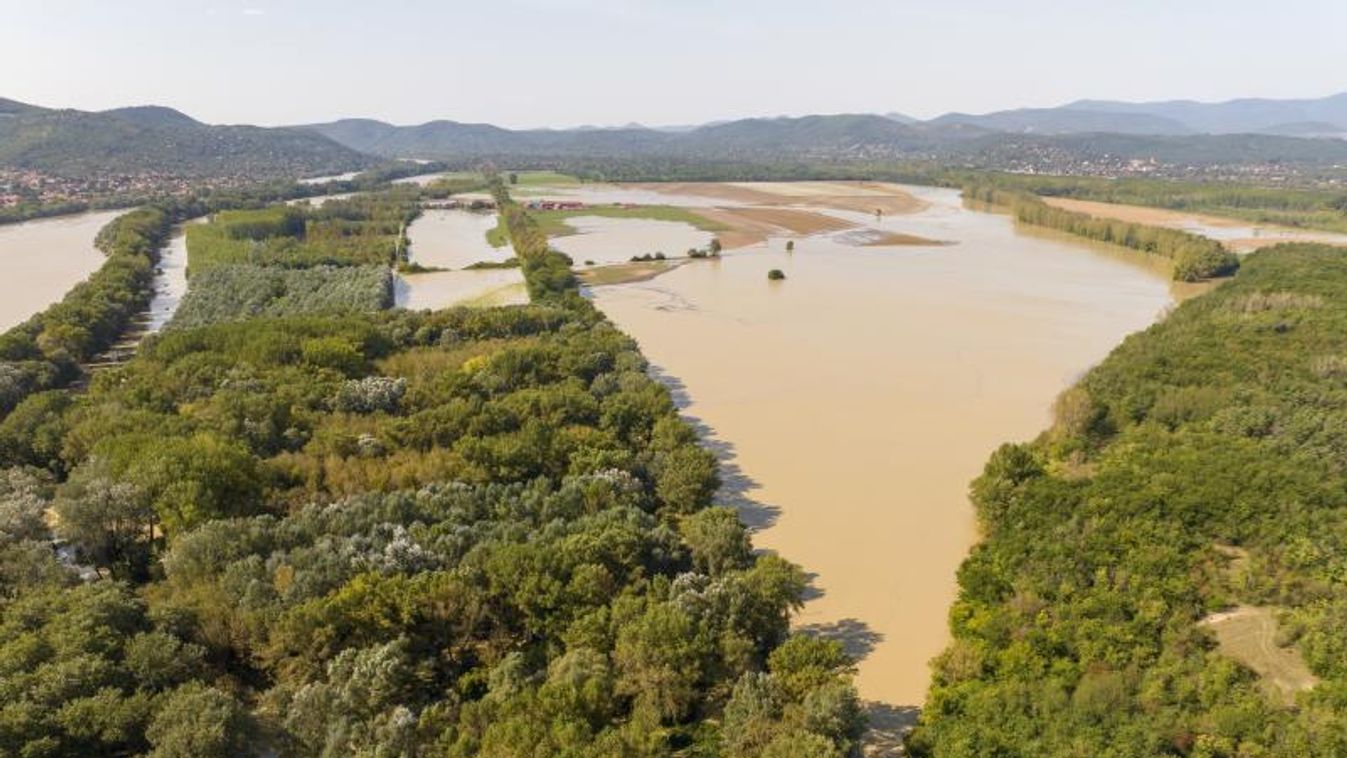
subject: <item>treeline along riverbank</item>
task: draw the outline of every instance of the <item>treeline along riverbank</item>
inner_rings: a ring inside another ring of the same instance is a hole
[[[1239,267],[1239,259],[1219,242],[1193,233],[1123,221],[1095,218],[1087,214],[1052,207],[1030,191],[1004,188],[991,184],[970,184],[962,189],[965,201],[979,202],[1006,209],[1018,222],[1057,230],[1096,241],[1114,244],[1167,258],[1173,261],[1173,275],[1176,280],[1193,282],[1229,275]]]

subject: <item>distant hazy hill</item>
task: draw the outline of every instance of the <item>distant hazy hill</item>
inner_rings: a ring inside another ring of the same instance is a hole
[[[1220,134],[1267,132],[1277,128],[1309,122],[1333,125],[1340,132],[1347,131],[1347,92],[1327,97],[1314,99],[1240,99],[1216,103],[1205,103],[1185,100],[1135,103],[1095,100],[1083,100],[1071,103],[1058,110],[1083,111],[1120,114],[1143,114],[1170,119],[1183,124],[1191,131],[1199,133]]]
[[[904,123],[884,115],[840,115],[747,119],[706,125],[681,131],[636,128],[515,131],[489,125],[439,121],[413,126],[396,126],[372,120],[348,120],[307,127],[355,150],[385,157],[459,160],[524,158],[625,160],[828,161],[923,158],[988,167],[1013,167],[1049,160],[1057,162],[1151,160],[1174,165],[1199,166],[1282,163],[1322,167],[1347,163],[1347,141],[1297,138],[1267,134],[1210,135],[1193,133],[1184,126],[1162,116],[1061,109],[1029,109],[977,117],[952,115],[925,122]],[[1312,123],[1286,127],[1302,130],[1300,136],[1323,136],[1332,124]]]
[[[1018,109],[980,115],[950,113],[932,120],[932,124],[965,124],[1003,132],[1050,134],[1064,134],[1102,132],[1145,135],[1188,134],[1194,130],[1177,120],[1148,113],[1107,112],[1064,108]]]
[[[0,98],[0,167],[35,169],[58,175],[83,176],[100,173],[127,174],[155,171],[190,178],[243,175],[255,178],[343,172],[371,165],[371,158],[313,132],[300,129],[205,125],[173,109],[154,106],[129,107],[102,112],[47,109]]]
[[[1092,133],[1072,135],[993,135],[970,143],[964,153],[975,164],[993,168],[1007,165],[1024,156],[1050,154],[1069,156],[1074,160],[1153,160],[1163,164],[1204,167],[1224,165],[1280,164],[1323,168],[1347,164],[1347,140],[1298,138],[1263,134],[1194,135],[1182,136],[1160,135],[1131,135]]]
[[[413,126],[396,126],[378,121],[352,119],[306,127],[353,149],[385,157],[453,159],[500,156],[597,157],[654,156],[746,159],[763,156],[897,154],[929,150],[946,143],[984,135],[985,129],[931,128],[923,124],[908,124],[887,115],[831,115],[794,118],[759,118],[716,123],[680,130],[642,128],[550,130],[509,130],[489,125],[439,121]]]
[[[1260,129],[1258,133],[1288,136],[1319,138],[1327,137],[1340,138],[1347,138],[1347,126],[1321,121],[1301,121],[1303,122],[1281,123]]]

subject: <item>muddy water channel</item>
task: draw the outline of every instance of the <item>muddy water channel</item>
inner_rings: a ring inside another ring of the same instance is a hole
[[[124,211],[102,211],[0,226],[0,330],[9,329],[61,299],[76,284],[90,275],[104,263],[106,257],[93,246],[96,235],[103,226]]]
[[[494,248],[486,242],[485,233],[495,225],[495,215],[456,210],[431,209],[424,212],[408,229],[410,261],[425,267],[445,270],[399,274],[395,281],[395,301],[397,306],[412,309],[435,309],[464,304],[495,305],[521,303],[528,300],[519,268],[463,270],[474,263],[507,261],[514,256],[510,247]]]
[[[171,321],[188,289],[187,272],[187,255],[185,229],[187,225],[206,222],[204,218],[189,220],[175,231],[166,246],[160,251],[152,299],[147,313],[146,332],[155,334]]]
[[[1007,217],[964,209],[954,191],[910,188],[928,207],[914,214],[884,217],[829,211],[870,228],[952,242],[946,246],[857,247],[842,235],[799,238],[792,254],[780,238],[712,260],[693,261],[651,281],[596,288],[597,305],[635,339],[724,461],[722,502],[738,506],[761,548],[777,551],[812,573],[812,590],[797,625],[842,640],[860,659],[861,696],[895,706],[920,705],[927,685],[929,660],[944,647],[957,567],[975,540],[975,522],[966,489],[993,449],[1004,441],[1030,439],[1046,426],[1054,397],[1127,335],[1155,321],[1183,292],[1173,286],[1164,267],[1125,252],[1017,230]],[[786,272],[786,281],[768,282],[773,267]]]

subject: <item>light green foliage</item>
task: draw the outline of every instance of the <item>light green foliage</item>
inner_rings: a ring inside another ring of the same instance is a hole
[[[193,278],[191,287],[170,324],[170,328],[185,328],[254,317],[370,312],[391,307],[393,303],[393,281],[390,269],[379,265],[344,267],[322,266],[300,269],[290,269],[249,265],[214,266]]]
[[[302,268],[325,266],[391,265],[402,259],[405,247],[404,230],[419,212],[414,190],[400,188],[383,192],[362,194],[339,200],[329,200],[316,207],[279,205],[256,210],[237,210],[216,212],[209,223],[191,225],[186,229],[189,272],[194,277],[221,265],[245,265]]]

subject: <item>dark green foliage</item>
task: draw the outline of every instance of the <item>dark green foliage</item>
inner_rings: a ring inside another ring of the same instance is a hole
[[[960,569],[960,596],[950,616],[955,642],[936,660],[930,696],[911,746],[916,755],[1334,756],[1347,749],[1342,694],[1347,688],[1340,644],[1347,587],[1342,581],[1347,544],[1347,277],[1347,258],[1336,248],[1285,245],[1251,254],[1234,280],[1180,307],[1164,321],[1129,339],[1081,381],[1054,429],[1033,444],[1006,446],[994,454],[972,491],[985,538]],[[1235,603],[1284,607],[1285,643],[1296,641],[1321,682],[1289,709],[1267,695],[1254,674],[1220,653],[1197,621]],[[1238,568],[1229,556],[1237,547],[1248,568]]]
[[[232,696],[207,684],[203,678],[208,671],[202,646],[182,641],[172,630],[150,620],[143,605],[123,586],[113,582],[102,582],[65,589],[33,589],[0,603],[0,750],[7,755],[115,755],[141,753],[154,745],[158,756],[227,755],[221,752],[186,752],[186,745],[232,744],[236,749],[228,755],[240,755],[248,723],[246,712]],[[219,720],[220,712],[233,713],[233,718]]]

